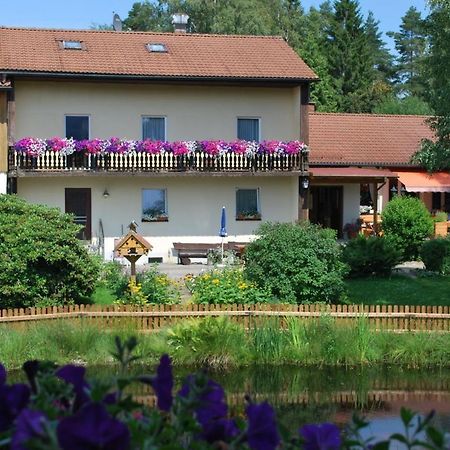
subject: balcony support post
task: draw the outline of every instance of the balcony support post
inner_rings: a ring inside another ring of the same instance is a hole
[[[8,115],[8,109],[7,92],[0,90],[0,194],[5,194],[7,191],[7,183],[8,161],[8,125],[7,121]]]

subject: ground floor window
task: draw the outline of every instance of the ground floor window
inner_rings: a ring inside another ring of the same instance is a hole
[[[168,221],[167,196],[167,189],[142,189],[142,222],[164,222]]]
[[[236,220],[261,220],[261,216],[259,198],[259,189],[236,189]]]

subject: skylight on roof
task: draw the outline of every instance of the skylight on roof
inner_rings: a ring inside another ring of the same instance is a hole
[[[64,40],[63,42],[62,40],[63,48],[66,49],[71,49],[82,50],[82,45],[81,41],[71,40]]]
[[[148,43],[147,46],[148,51],[151,52],[163,53],[167,52],[167,48],[166,48],[165,44],[159,43]]]

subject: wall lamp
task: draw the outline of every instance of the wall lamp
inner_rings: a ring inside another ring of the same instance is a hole
[[[110,195],[107,189],[105,187],[105,189],[102,195],[103,195],[103,196],[106,200]]]
[[[309,187],[310,181],[309,183],[309,178],[307,177],[303,177],[301,180],[301,185],[304,190],[307,190]]]

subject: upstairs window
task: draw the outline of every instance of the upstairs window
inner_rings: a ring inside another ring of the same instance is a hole
[[[167,193],[166,189],[142,189],[142,222],[168,222],[167,203]]]
[[[75,50],[82,50],[83,48],[82,42],[81,41],[73,40],[63,40],[62,42],[62,46],[64,49]]]
[[[142,136],[144,140],[147,139],[157,141],[166,141],[166,122],[165,117],[151,117],[147,116],[142,118]]]
[[[66,138],[71,138],[79,140],[89,139],[89,116],[85,115],[65,115],[65,127],[66,131],[65,134]]]
[[[237,118],[237,138],[240,140],[253,141],[260,142],[260,118]]]
[[[259,201],[259,189],[236,189],[236,220],[261,220],[261,215]]]

